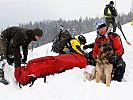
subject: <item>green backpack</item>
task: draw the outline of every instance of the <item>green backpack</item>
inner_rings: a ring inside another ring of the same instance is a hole
[[[60,32],[53,40],[52,50],[51,51],[62,54],[63,52],[64,47],[68,45],[66,44],[69,43],[72,38],[71,34],[66,30],[64,31],[60,31]]]

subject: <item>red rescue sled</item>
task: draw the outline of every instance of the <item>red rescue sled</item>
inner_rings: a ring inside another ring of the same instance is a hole
[[[25,66],[23,66],[15,68],[15,73],[14,73],[16,80],[20,83],[24,85],[30,80],[31,76],[34,76],[35,78],[44,77],[51,74],[57,73],[63,70],[67,70],[75,67],[84,68],[87,64],[87,60],[83,55],[77,54],[61,54],[63,55],[53,56],[48,56],[35,59],[29,61],[27,65]]]

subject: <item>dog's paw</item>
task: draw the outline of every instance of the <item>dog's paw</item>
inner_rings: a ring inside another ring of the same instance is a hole
[[[85,71],[82,73],[85,75],[86,79],[90,81],[91,79],[91,74]]]

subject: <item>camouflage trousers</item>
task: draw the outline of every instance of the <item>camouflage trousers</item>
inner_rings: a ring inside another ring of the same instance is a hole
[[[0,37],[0,61],[3,61],[1,60],[6,59],[7,52],[7,48],[6,50],[7,47],[6,44],[7,46],[6,41],[5,39],[4,41],[4,39]]]
[[[6,41],[4,41],[4,40],[0,35],[0,66],[1,64],[0,69],[0,78],[3,78],[4,76],[4,71],[2,65],[3,62],[2,62],[5,58],[6,60],[5,52],[6,54],[5,50],[6,46]]]

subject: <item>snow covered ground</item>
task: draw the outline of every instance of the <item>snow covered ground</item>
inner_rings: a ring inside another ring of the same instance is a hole
[[[33,86],[31,87],[25,86],[21,89],[19,88],[17,83],[15,81],[13,74],[14,70],[13,66],[10,66],[6,65],[5,72],[6,77],[10,82],[10,84],[6,86],[0,83],[0,100],[133,100],[133,92],[132,94],[133,88],[133,63],[132,65],[133,57],[132,59],[133,53],[133,46],[131,46],[127,45],[122,35],[118,29],[117,28],[117,32],[121,37],[125,49],[125,53],[123,56],[127,66],[123,81],[124,82],[120,82],[112,81],[110,87],[106,87],[106,85],[102,83],[96,83],[95,80],[91,81],[86,80],[83,74],[83,71],[86,70],[89,72],[93,67],[88,65],[85,69],[74,68],[70,70],[68,70],[62,73],[53,75],[47,76],[47,80],[46,84],[42,78],[36,80]],[[33,50],[33,52],[29,51],[28,60],[39,57],[51,55],[53,56],[58,55],[58,54],[51,52],[51,47],[52,43],[50,43]],[[129,42],[133,45],[133,26],[131,26],[131,22],[122,26],[123,30]],[[96,36],[96,32],[92,32],[84,35],[86,38],[88,43],[90,43],[94,42]]]

